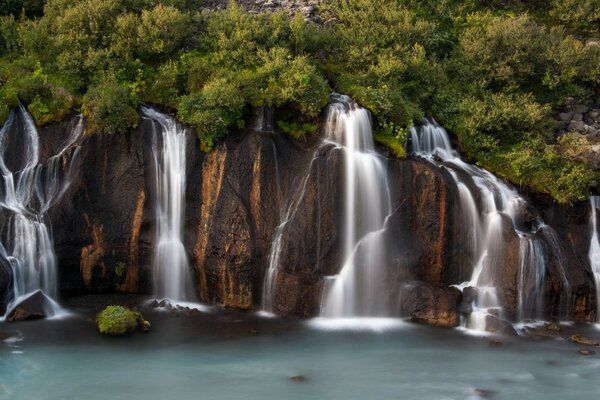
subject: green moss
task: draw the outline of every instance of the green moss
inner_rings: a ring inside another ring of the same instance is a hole
[[[117,278],[121,278],[125,276],[127,271],[127,267],[125,263],[123,262],[118,262],[115,267],[115,274]]]
[[[99,331],[104,334],[111,335],[121,335],[133,331],[139,327],[144,327],[144,320],[142,316],[139,312],[131,310],[121,306],[114,305],[107,307],[97,315],[96,321]]]

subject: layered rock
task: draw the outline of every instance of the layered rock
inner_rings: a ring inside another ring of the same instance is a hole
[[[319,142],[300,144],[277,134],[258,133],[249,130],[228,137],[209,154],[201,153],[193,131],[188,136],[185,242],[198,298],[204,302],[239,309],[253,309],[261,305],[263,280],[276,230],[284,224],[280,247],[281,261],[272,294],[274,309],[278,314],[311,317],[319,313],[324,278],[338,273],[342,265],[340,246],[343,218],[343,157],[339,148]],[[97,135],[84,139],[81,175],[60,203],[50,211],[63,294],[112,292],[153,293],[151,264],[156,223],[150,127],[143,119],[140,127],[127,135],[113,136]],[[388,251],[384,254],[387,288],[382,294],[389,304],[398,304],[397,315],[411,315],[415,320],[441,326],[454,326],[458,320],[460,291],[448,287],[469,280],[473,263],[467,258],[462,239],[468,226],[462,223],[458,189],[447,171],[419,159],[387,160],[393,211],[387,222],[383,235]],[[551,202],[531,196],[548,224],[557,228],[558,242],[544,245],[562,247],[563,260],[548,260],[544,292],[546,316],[558,316],[571,306],[576,320],[589,320],[595,307],[594,287],[586,258],[589,235],[587,231],[587,209],[558,207]],[[509,226],[509,221],[504,221],[504,243],[484,261],[492,263],[501,303],[507,314],[514,318],[518,305],[519,238]],[[64,136],[65,126],[54,125],[42,130],[43,148],[48,150]],[[563,282],[566,274],[573,297],[565,301]],[[409,281],[411,290],[401,291]],[[462,305],[461,312],[468,312],[468,305]]]

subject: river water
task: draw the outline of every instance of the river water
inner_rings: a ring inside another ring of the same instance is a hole
[[[76,311],[67,319],[0,325],[0,331],[18,330],[23,338],[18,342],[0,343],[0,399],[112,399],[261,399],[481,399],[585,399],[600,391],[600,355],[585,357],[576,352],[581,347],[562,340],[501,339],[502,345],[490,346],[490,338],[470,336],[459,330],[435,329],[396,320],[367,320],[362,324],[287,320],[230,312],[195,313],[191,316],[146,311],[145,315],[153,324],[152,332],[121,338],[104,337],[95,331],[92,314]],[[594,336],[594,330],[585,334]]]

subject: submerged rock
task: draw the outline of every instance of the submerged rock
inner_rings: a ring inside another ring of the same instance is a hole
[[[599,345],[598,341],[597,341],[590,339],[578,334],[576,334],[569,337],[568,340],[574,343],[586,345],[591,346],[599,346]]]
[[[494,397],[497,393],[496,391],[485,389],[475,389],[475,393],[478,397],[483,398],[490,398]]]
[[[12,308],[7,314],[6,319],[9,322],[13,322],[29,320],[41,319],[45,318],[51,314],[53,309],[52,300],[45,295],[41,290],[38,290]]]
[[[302,383],[307,381],[307,378],[303,375],[294,375],[296,376],[291,376],[289,379],[292,381],[299,383]]]
[[[432,286],[422,283],[411,283],[403,286],[400,293],[402,314],[411,317],[413,321],[423,324],[449,328],[458,326],[460,321],[458,311],[458,305],[462,299],[462,295],[461,291],[453,287],[438,287]]]
[[[596,354],[596,352],[588,349],[581,349],[577,352],[581,355],[586,356],[590,356]]]

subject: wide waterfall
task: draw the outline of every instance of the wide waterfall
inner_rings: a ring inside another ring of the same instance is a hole
[[[153,144],[152,149],[155,185],[156,202],[155,207],[157,225],[156,230],[155,248],[153,256],[153,266],[155,294],[158,298],[165,298],[176,302],[191,301],[195,298],[192,288],[188,257],[183,242],[185,206],[186,172],[186,130],[182,127],[172,118],[153,109],[146,107],[142,107],[142,117],[152,121]]]
[[[386,218],[391,212],[391,202],[384,159],[375,152],[372,133],[370,113],[347,96],[336,96],[327,111],[326,128],[326,140],[340,146],[343,152],[345,193],[344,194],[343,255],[344,263],[339,274],[327,279],[324,293],[321,316],[331,318],[361,316],[389,316],[389,310],[381,293],[384,281],[381,262],[383,262],[385,253],[384,242],[381,238]]]
[[[464,162],[453,148],[445,130],[435,122],[424,121],[423,127],[411,129],[412,152],[447,170],[456,182],[460,197],[462,226],[465,232],[462,239],[465,262],[470,264],[473,272],[469,281],[462,283],[462,287],[472,286],[479,290],[473,313],[466,325],[471,328],[484,331],[488,315],[502,315],[502,310],[497,291],[500,284],[496,270],[504,267],[502,261],[505,251],[505,227],[507,222],[519,239],[518,291],[518,307],[516,319],[540,318],[543,308],[542,287],[544,283],[548,258],[556,259],[561,269],[564,299],[562,301],[569,314],[571,300],[569,282],[564,271],[564,258],[553,229],[543,223],[540,217],[536,215],[532,221],[524,222],[522,214],[528,203],[513,188],[486,170]]]
[[[592,232],[589,254],[589,259],[592,270],[593,271],[596,285],[597,304],[596,321],[600,323],[600,241],[598,229],[598,211],[600,208],[600,196],[592,196],[590,199],[591,212],[590,213],[590,225]]]
[[[0,212],[4,217],[1,221],[1,231],[0,256],[11,265],[13,273],[12,305],[41,289],[51,300],[58,297],[57,262],[49,222],[45,213],[62,198],[76,177],[80,155],[80,148],[78,144],[83,132],[83,118],[79,116],[57,154],[49,158],[46,164],[40,164],[40,140],[38,132],[32,119],[24,107],[12,111],[0,132],[0,167],[2,186],[0,193]],[[48,316],[56,314],[60,309],[55,302],[52,310],[45,310]]]

